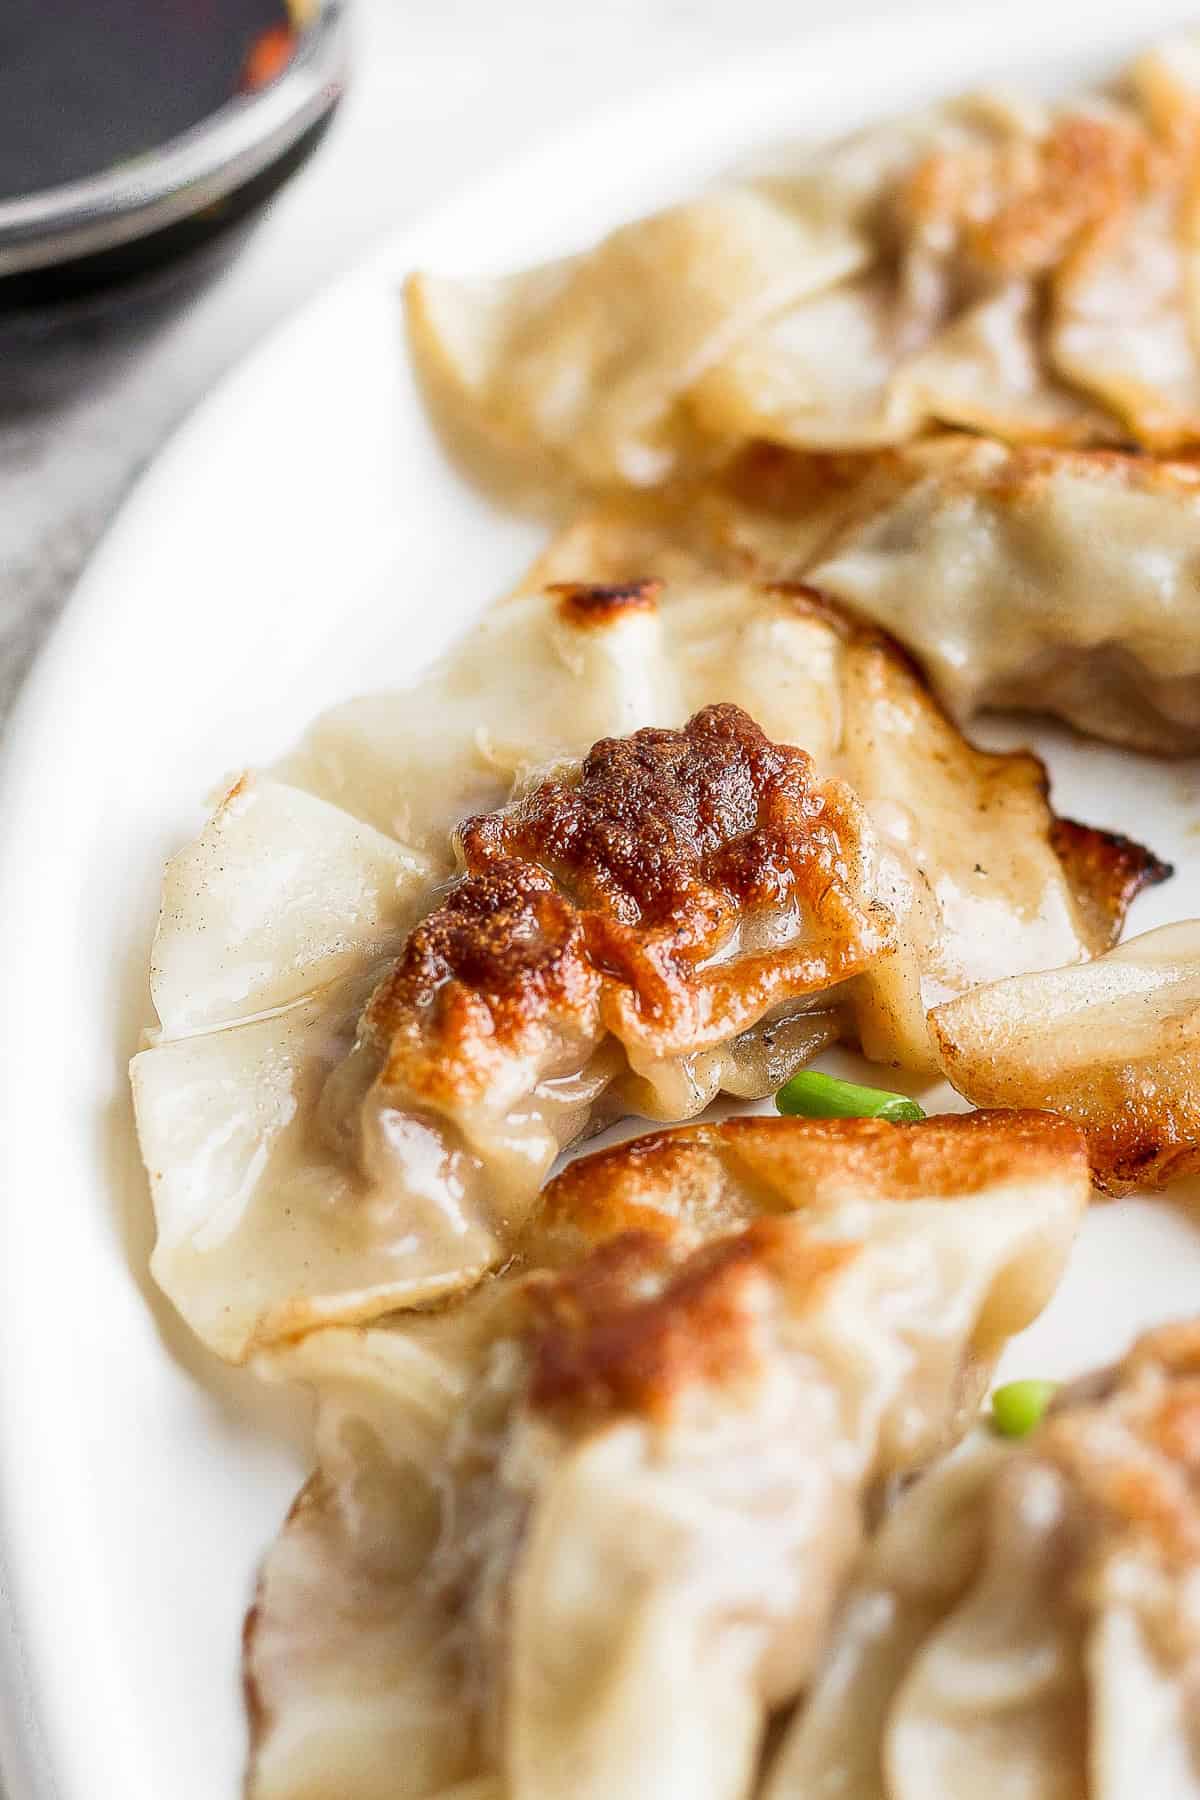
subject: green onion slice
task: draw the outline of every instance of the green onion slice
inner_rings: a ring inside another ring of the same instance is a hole
[[[1042,1379],[1024,1379],[1008,1383],[996,1389],[992,1396],[991,1424],[999,1435],[1010,1438],[1021,1438],[1033,1431],[1041,1421],[1057,1389],[1058,1383]]]
[[[899,1094],[858,1085],[815,1071],[802,1071],[791,1078],[775,1095],[775,1105],[782,1115],[807,1117],[855,1117],[876,1118],[892,1123],[915,1123],[925,1118],[924,1110],[916,1101]]]

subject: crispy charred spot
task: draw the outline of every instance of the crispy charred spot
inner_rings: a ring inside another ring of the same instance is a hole
[[[538,1410],[568,1408],[588,1415],[637,1414],[658,1422],[670,1417],[687,1390],[703,1384],[735,1389],[758,1373],[764,1354],[763,1329],[772,1283],[786,1267],[789,1284],[817,1285],[858,1254],[857,1244],[799,1244],[780,1221],[763,1220],[678,1262],[658,1237],[631,1231],[594,1251],[581,1264],[561,1274],[532,1277],[526,1294],[532,1317],[529,1334],[531,1358],[530,1402]]]
[[[575,1017],[583,1028],[597,1001],[599,978],[587,955],[582,918],[543,871],[519,860],[503,859],[458,884],[444,904],[413,930],[399,959],[372,995],[364,1020],[367,1033],[390,1044],[389,1080],[415,1075],[410,1056],[432,1029],[438,1049],[422,1085],[431,1091],[439,1087],[439,1060],[452,1085],[456,1065],[473,1066],[482,1079],[497,1046],[516,1046],[548,1016]]]
[[[605,1029],[668,1054],[733,1035],[778,1001],[824,988],[862,970],[890,947],[894,922],[884,909],[857,897],[864,821],[852,795],[837,782],[819,782],[805,752],[771,743],[748,715],[732,705],[699,712],[682,731],[649,729],[599,742],[577,768],[548,780],[511,808],[467,820],[459,834],[466,873],[437,910],[418,927],[366,1009],[365,1034],[385,1051],[385,1085],[405,1083],[433,1098],[483,1088],[505,1054],[538,1056],[552,1033],[595,1044]],[[754,948],[754,921],[764,914],[773,924],[763,949]],[[738,954],[713,961],[731,942]]]
[[[551,870],[559,884],[580,902],[628,924],[681,923],[698,908],[693,928],[706,936],[735,906],[782,900],[794,874],[800,836],[833,850],[838,821],[832,797],[815,778],[811,759],[801,750],[771,743],[750,717],[735,705],[704,708],[682,731],[643,729],[628,737],[599,740],[583,761],[579,779],[548,781],[512,809],[468,821],[461,834],[468,868],[484,867],[495,857],[525,857]]]
[[[616,584],[598,585],[565,582],[551,584],[547,591],[558,599],[560,615],[575,627],[602,628],[635,611],[655,611],[664,584],[659,579],[641,579]]]
[[[1056,818],[1051,826],[1050,843],[1063,868],[1074,897],[1084,915],[1093,947],[1106,948],[1117,940],[1128,908],[1141,891],[1170,879],[1174,868],[1157,857],[1153,852],[1128,837],[1078,823],[1071,819]]]
[[[1189,1108],[1185,1116],[1178,1116],[1171,1094],[1152,1092],[1145,1096],[1125,1096],[1118,1113],[1108,1112],[1103,1105],[1071,1108],[1081,1119],[1089,1136],[1093,1181],[1101,1191],[1112,1197],[1120,1197],[1134,1191],[1159,1188],[1200,1170],[1200,1150],[1194,1113]]]

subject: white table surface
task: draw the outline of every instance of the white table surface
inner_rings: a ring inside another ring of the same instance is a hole
[[[389,230],[429,207],[457,184],[589,109],[743,50],[762,47],[826,18],[868,13],[885,0],[613,0],[587,8],[560,0],[357,0],[352,85],[329,134],[314,158],[274,201],[235,261],[197,297],[146,318],[82,321],[56,334],[53,354],[4,343],[0,356],[0,720],[92,548],[126,489],[174,426],[221,375],[276,324]]]

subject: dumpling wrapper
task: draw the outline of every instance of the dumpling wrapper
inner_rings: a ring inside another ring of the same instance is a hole
[[[1200,606],[1200,471],[1193,464],[1095,451],[1013,450],[995,441],[949,436],[864,466],[859,491],[843,503],[850,520],[810,558],[811,522],[804,514],[815,476],[797,471],[797,570],[782,517],[740,516],[741,540],[750,552],[760,542],[767,566],[784,566],[890,631],[915,654],[943,703],[961,721],[986,708],[1015,708],[1053,713],[1081,731],[1138,749],[1182,754],[1200,748],[1200,642],[1194,625]]]
[[[429,859],[299,788],[247,773],[230,786],[198,837],[171,858],[164,875],[160,915],[151,962],[150,987],[163,1039],[236,1023],[286,1006],[362,968],[363,960],[395,949],[433,886]]]
[[[574,1164],[554,1183],[521,1248],[527,1272],[499,1278],[440,1316],[316,1334],[261,1361],[264,1371],[317,1389],[319,1465],[266,1562],[245,1642],[253,1737],[251,1800],[416,1800],[489,1775],[516,1800],[605,1800],[635,1794],[717,1800],[750,1794],[767,1713],[796,1694],[814,1667],[831,1609],[859,1546],[867,1485],[923,1462],[969,1420],[1003,1342],[1037,1315],[1061,1274],[1087,1194],[1086,1161],[1074,1129],[1042,1117],[943,1118],[905,1129],[867,1121],[736,1120],[652,1137]]]
[[[343,1216],[355,1184],[319,1138],[313,1115],[325,1076],[351,1049],[359,1015],[376,980],[429,900],[433,882],[428,860],[319,798],[271,779],[244,775],[224,795],[199,837],[168,862],[149,978],[161,1025],[130,1067],[140,1143],[150,1179],[158,1232],[151,1270],[205,1339],[229,1353],[240,1354],[248,1318],[271,1314],[276,1332],[300,1328],[311,1306],[319,1312],[331,1262],[339,1266],[342,1300],[379,1284],[378,1256],[366,1218],[347,1232]],[[464,1259],[485,1267],[487,1253],[478,1241],[464,1246]],[[403,1304],[409,1284],[392,1270],[394,1302]]]
[[[304,907],[341,980],[226,1029],[158,1042],[133,1061],[140,1141],[153,1189],[160,1236],[151,1265],[158,1280],[205,1343],[237,1361],[262,1344],[337,1320],[361,1320],[468,1285],[507,1253],[556,1154],[579,1135],[631,1110],[667,1119],[694,1116],[720,1091],[761,1098],[842,1031],[862,1032],[881,1001],[857,979],[895,954],[895,934],[868,821],[842,783],[821,780],[804,752],[771,744],[743,712],[723,706],[702,711],[686,728],[602,741],[585,760],[535,782],[511,809],[469,820],[459,836],[464,871],[386,963],[379,960],[379,923],[368,907],[338,923],[328,918],[299,853],[289,865],[297,910],[279,905],[285,966],[262,979],[292,985]],[[219,929],[204,936],[222,994],[234,950]],[[218,817],[210,836],[257,835],[250,812]],[[169,910],[156,960],[170,965],[181,921]],[[346,814],[309,802],[333,830],[350,832]],[[359,932],[357,972],[344,974],[352,929]],[[362,846],[377,854],[375,833],[361,832]],[[220,894],[203,901],[219,922]],[[168,893],[187,884],[173,868]]]
[[[762,1800],[807,1800],[827,1792],[851,1800],[974,1800],[978,1794],[1014,1794],[1025,1800],[1126,1800],[1141,1792],[1160,1800],[1196,1800],[1200,1793],[1200,1740],[1196,1727],[1200,1648],[1194,1598],[1200,1571],[1200,1521],[1195,1492],[1195,1429],[1200,1410],[1200,1328],[1190,1323],[1148,1334],[1113,1372],[1078,1383],[1058,1397],[1044,1425],[1022,1446],[980,1439],[919,1480],[900,1501],[873,1540],[835,1630],[822,1673],[786,1737],[762,1791]]]
[[[1056,340],[1043,324],[1046,285],[1065,284],[1139,179],[1155,205],[1176,174],[1165,170],[1141,119],[1112,105],[1072,105],[1059,113],[978,102],[969,135],[934,146],[879,196],[875,256],[869,270],[757,326],[697,383],[688,399],[699,422],[716,437],[817,449],[864,449],[907,442],[939,423],[990,432],[1015,442],[1062,444],[1118,442],[1127,434],[1123,415],[1106,409],[1107,393],[1093,393],[1094,380],[1076,381],[1076,359],[1055,356]],[[1105,328],[1120,331],[1103,296],[1095,288],[1093,303]]]
[[[975,1104],[1043,1107],[1071,1118],[1086,1131],[1096,1183],[1113,1194],[1162,1184],[1200,1169],[1200,921],[1187,921],[1137,936],[1089,964],[1006,980],[976,990],[931,1011],[930,1024],[944,1073],[954,1086]]]
[[[485,611],[448,653],[406,688],[354,698],[321,715],[277,771],[283,779],[351,812],[380,831],[414,845],[445,875],[454,870],[453,834],[464,818],[505,805],[515,784],[546,763],[583,754],[603,735],[624,735],[644,725],[679,725],[711,697],[701,693],[682,698],[666,655],[652,591],[641,605],[636,591],[591,610],[537,590],[517,593]]]
[[[586,485],[650,485],[712,453],[681,413],[679,398],[701,371],[757,320],[861,267],[870,249],[851,221],[814,194],[806,207],[763,184],[729,187],[622,227],[589,253],[497,280],[460,282],[418,273],[407,284],[408,323],[416,361],[436,410],[457,437],[479,438],[532,469],[565,457]]]

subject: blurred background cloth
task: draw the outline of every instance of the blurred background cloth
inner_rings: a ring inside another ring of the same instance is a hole
[[[7,711],[32,658],[124,492],[170,431],[222,374],[286,315],[391,228],[398,228],[464,180],[597,106],[782,38],[824,19],[867,13],[888,0],[610,0],[593,7],[536,0],[356,0],[350,91],[315,157],[275,199],[233,262],[217,270],[200,291],[184,272],[99,313],[85,306],[66,319],[0,319],[0,719]]]

